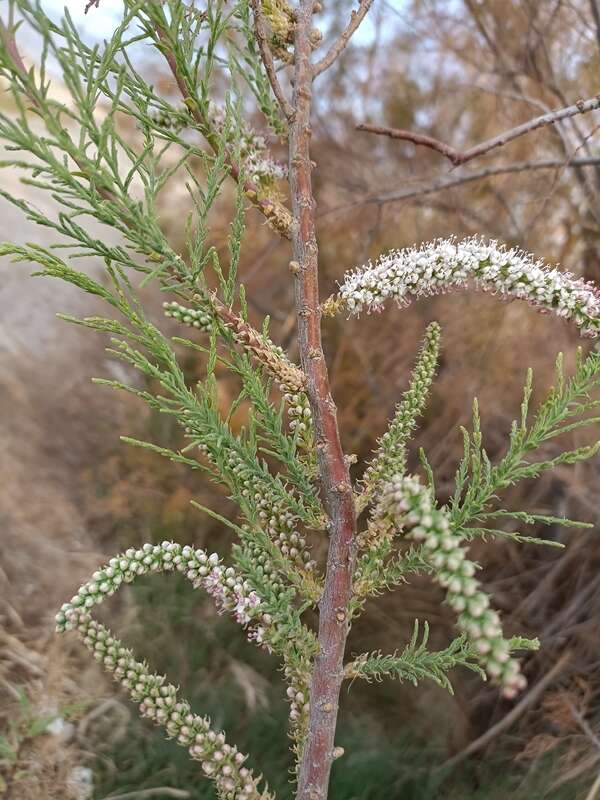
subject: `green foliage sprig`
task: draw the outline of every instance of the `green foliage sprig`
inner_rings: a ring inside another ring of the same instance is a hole
[[[423,632],[421,636],[419,622],[415,621],[412,638],[402,651],[384,655],[381,651],[377,651],[360,655],[346,667],[346,674],[350,679],[361,678],[367,681],[381,681],[385,678],[392,678],[401,681],[410,681],[415,686],[424,679],[431,680],[452,693],[452,687],[447,673],[458,665],[476,671],[485,679],[485,674],[475,663],[473,649],[465,636],[455,639],[448,648],[436,652],[428,650],[429,628],[427,622],[423,627]]]
[[[600,448],[600,442],[561,452],[551,458],[531,459],[540,449],[564,434],[597,424],[600,418],[589,413],[598,408],[599,401],[592,396],[600,381],[600,355],[593,350],[586,356],[579,349],[574,376],[567,379],[564,373],[563,358],[561,353],[556,360],[555,385],[529,422],[529,407],[533,384],[533,374],[529,369],[524,387],[520,418],[512,423],[507,452],[496,465],[492,464],[483,446],[478,404],[474,404],[472,433],[463,430],[464,454],[456,474],[456,489],[450,503],[452,525],[458,529],[473,521],[483,523],[500,518],[506,518],[529,523],[580,525],[570,520],[526,512],[489,510],[489,503],[499,492],[519,481],[538,477],[541,473],[565,464],[573,464],[592,458]]]

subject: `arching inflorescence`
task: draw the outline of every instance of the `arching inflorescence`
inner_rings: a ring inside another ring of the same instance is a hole
[[[56,617],[57,631],[74,630],[96,660],[101,663],[140,705],[140,714],[165,727],[168,736],[187,748],[192,758],[201,762],[204,774],[215,782],[219,796],[239,800],[270,800],[269,792],[258,788],[259,779],[244,764],[246,756],[227,743],[223,733],[212,730],[210,719],[193,714],[189,703],[179,698],[176,686],[167,683],[165,677],[152,672],[146,664],[136,660],[132,653],[103,625],[92,619],[90,610],[116,591],[122,584],[132,582],[136,577],[149,573],[179,571],[196,587],[202,587],[213,597],[220,613],[229,611],[239,623],[248,629],[248,638],[258,644],[268,645],[263,638],[273,622],[256,591],[231,567],[225,567],[216,554],[166,541],[158,545],[147,544],[139,549],[130,548],[93,574],[92,580],[83,585],[69,603],[65,603]]]
[[[511,699],[526,686],[526,680],[521,673],[518,661],[510,657],[510,645],[503,635],[498,613],[489,607],[489,599],[474,576],[477,568],[468,558],[460,531],[452,530],[449,516],[444,509],[437,508],[431,490],[420,483],[419,479],[413,476],[396,476],[383,486],[377,510],[379,516],[389,515],[398,527],[407,529],[406,537],[423,545],[426,556],[438,583],[446,589],[448,603],[458,615],[458,626],[471,640],[478,659],[492,680],[500,684],[506,697]]]
[[[540,310],[553,313],[576,324],[583,336],[594,338],[600,334],[600,294],[596,287],[556,268],[549,268],[529,254],[516,249],[508,249],[494,241],[486,242],[478,237],[461,241],[439,240],[414,248],[393,250],[353,272],[347,273],[340,288],[339,296],[327,302],[324,311],[344,308],[353,314],[381,309],[386,300],[393,299],[403,306],[408,305],[413,299],[464,288],[471,284],[477,289],[509,298],[522,299]]]
[[[272,622],[262,606],[261,600],[255,590],[239,576],[233,567],[225,567],[216,553],[210,554],[200,549],[196,549],[173,542],[166,541],[161,544],[146,544],[140,549],[130,548],[124,553],[110,559],[107,565],[94,573],[91,580],[82,586],[69,602],[64,604],[56,617],[57,629],[61,631],[71,629],[70,618],[73,611],[87,612],[112,594],[124,583],[130,583],[137,577],[150,573],[177,571],[183,574],[195,588],[203,588],[213,597],[220,613],[230,611],[241,625],[250,626],[249,638],[261,642],[264,626]]]

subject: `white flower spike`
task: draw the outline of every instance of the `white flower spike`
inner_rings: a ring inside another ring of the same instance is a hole
[[[386,300],[394,299],[402,306],[408,305],[413,299],[464,288],[470,283],[477,289],[510,298],[523,299],[540,310],[553,313],[575,323],[584,337],[596,338],[600,333],[600,293],[597,288],[567,272],[545,266],[543,262],[517,249],[508,249],[494,241],[472,238],[461,241],[438,240],[420,247],[391,251],[377,260],[347,274],[340,288],[339,298],[343,306],[352,314],[381,309]]]

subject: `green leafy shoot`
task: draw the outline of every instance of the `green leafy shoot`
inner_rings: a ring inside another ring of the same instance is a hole
[[[529,402],[532,390],[532,374],[529,370],[524,390],[520,419],[513,422],[507,451],[497,464],[492,465],[483,446],[478,408],[474,403],[472,433],[463,430],[464,454],[456,474],[456,489],[450,505],[453,528],[463,528],[472,522],[478,523],[505,518],[532,524],[560,525],[588,527],[581,523],[548,515],[490,509],[490,504],[502,490],[520,481],[537,477],[544,472],[565,464],[573,464],[592,458],[600,448],[599,442],[563,451],[550,458],[535,458],[535,454],[560,436],[585,427],[592,427],[600,421],[599,417],[590,416],[600,402],[592,396],[600,381],[600,355],[594,351],[586,357],[579,351],[574,375],[569,379],[565,378],[562,356],[558,357],[556,365],[556,383],[529,422]],[[534,540],[504,531],[479,527],[479,533],[503,535],[525,541]]]
[[[446,649],[439,651],[431,651],[427,649],[429,634],[428,622],[424,623],[422,637],[418,620],[416,619],[411,640],[401,652],[395,651],[390,654],[385,655],[380,651],[362,654],[346,667],[346,674],[350,679],[361,678],[368,682],[381,681],[385,678],[411,682],[415,686],[423,680],[431,680],[453,694],[448,672],[459,665],[478,673],[485,681],[485,673],[474,660],[471,646],[464,636],[458,637]]]

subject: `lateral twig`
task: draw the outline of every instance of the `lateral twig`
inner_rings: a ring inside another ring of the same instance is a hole
[[[144,800],[147,798],[176,798],[183,800],[191,796],[187,790],[182,790],[169,787],[158,787],[142,790],[138,790],[116,795],[109,795],[103,800]]]
[[[596,800],[600,794],[600,773],[596,778],[590,790],[585,799],[586,800]]]
[[[576,158],[568,160],[562,159],[551,159],[536,161],[519,162],[504,166],[492,167],[452,177],[445,176],[426,184],[397,191],[368,196],[361,200],[326,210],[320,216],[322,217],[334,213],[368,205],[383,205],[435,193],[487,178],[508,174],[549,169],[576,168],[595,166],[600,166],[600,156]]]
[[[538,700],[548,686],[563,672],[571,657],[571,653],[567,651],[563,654],[550,671],[546,673],[530,691],[526,693],[517,705],[497,723],[476,739],[460,752],[445,762],[439,768],[440,772],[453,768],[474,753],[482,749],[508,728],[529,708]]]
[[[595,26],[596,38],[600,48],[600,5],[598,0],[590,0],[591,11],[594,21]]]
[[[313,71],[314,76],[319,75],[330,67],[342,53],[349,41],[360,25],[371,7],[373,0],[360,0],[359,8],[352,11],[350,21],[335,43],[331,47],[325,56],[313,66]]]
[[[600,94],[586,100],[579,100],[573,105],[543,114],[463,151],[433,137],[411,131],[378,125],[361,123],[356,126],[356,130],[386,136],[393,139],[408,141],[417,146],[424,146],[437,152],[446,158],[455,166],[459,166],[500,147],[520,137],[540,128],[552,125],[562,120],[593,111],[600,108]]]
[[[291,239],[291,216],[289,210],[276,199],[263,197],[259,186],[251,178],[244,177],[243,182],[244,192],[251,201],[254,207],[260,211],[275,230],[286,239]],[[207,122],[198,105],[193,99],[193,87],[188,87],[185,79],[178,69],[177,60],[167,33],[158,25],[155,32],[162,45],[161,49],[180,92],[194,120],[207,139],[212,148],[216,147],[209,133]],[[226,160],[231,175],[238,183],[242,178],[240,168],[233,157],[229,156]]]
[[[288,121],[292,119],[294,111],[286,97],[277,75],[272,52],[269,44],[267,30],[260,0],[251,0],[251,4],[254,16],[255,24],[255,32],[262,60],[273,92],[282,110]]]
[[[600,751],[600,739],[594,731],[581,712],[571,703],[569,703],[570,710],[575,720],[587,738],[597,751]]]

